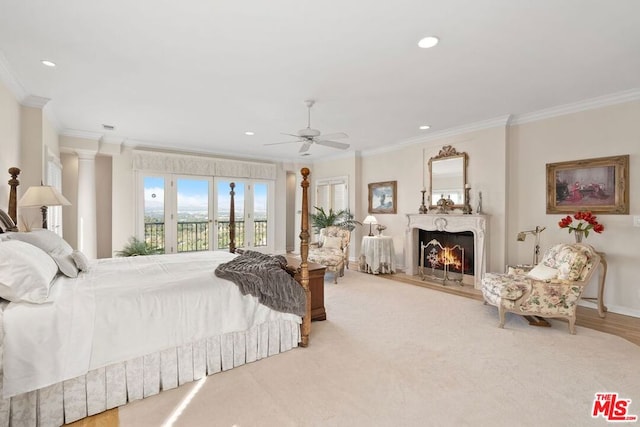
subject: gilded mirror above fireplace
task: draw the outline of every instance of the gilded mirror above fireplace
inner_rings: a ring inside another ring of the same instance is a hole
[[[443,197],[453,201],[453,208],[463,208],[466,202],[465,197],[465,186],[467,183],[467,170],[468,156],[466,152],[459,152],[450,145],[443,147],[437,155],[429,159],[428,164],[430,184],[430,204],[432,208],[437,205],[437,201]]]

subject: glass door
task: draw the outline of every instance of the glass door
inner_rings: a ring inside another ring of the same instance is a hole
[[[166,239],[165,232],[165,176],[143,176],[143,191],[144,241],[153,248],[158,249],[162,252],[165,252],[165,243]]]
[[[176,186],[176,211],[177,217],[175,222],[176,232],[176,244],[177,252],[188,252],[209,250],[211,246],[210,229],[211,218],[210,205],[210,192],[212,187],[210,178],[194,178],[180,177],[175,180]]]

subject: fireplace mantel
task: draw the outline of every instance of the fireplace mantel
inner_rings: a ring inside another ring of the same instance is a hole
[[[418,230],[454,232],[472,231],[474,236],[474,252],[475,256],[474,279],[474,287],[480,290],[481,280],[486,271],[486,262],[485,237],[487,224],[486,215],[446,214],[407,214],[408,223],[407,225],[405,243],[405,254],[407,274],[414,275],[418,274],[418,260],[419,256],[418,249]]]

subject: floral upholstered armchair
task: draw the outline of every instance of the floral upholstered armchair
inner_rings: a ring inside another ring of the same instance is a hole
[[[334,272],[334,283],[337,283],[338,276],[343,276],[345,264],[348,269],[350,235],[350,231],[336,226],[330,226],[320,230],[319,242],[310,245],[308,256],[308,260],[326,266],[327,271]]]
[[[576,307],[583,291],[600,263],[600,257],[591,246],[582,244],[558,244],[549,249],[544,255],[542,262],[528,272],[519,271],[508,273],[487,273],[482,281],[482,291],[485,302],[498,307],[500,321],[499,326],[504,327],[506,311],[518,314],[554,318],[564,318],[568,320],[570,333],[575,334]]]

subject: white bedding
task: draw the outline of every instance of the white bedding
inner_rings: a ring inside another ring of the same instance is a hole
[[[60,276],[51,288],[50,303],[40,304],[10,303],[4,312],[4,377],[3,394],[5,398],[79,376],[93,369],[219,334],[244,330],[277,318],[302,322],[299,316],[277,312],[258,303],[255,297],[241,294],[234,283],[215,277],[214,272],[217,265],[237,256],[226,252],[199,252],[185,254],[105,259],[94,262],[90,271],[72,279]]]

